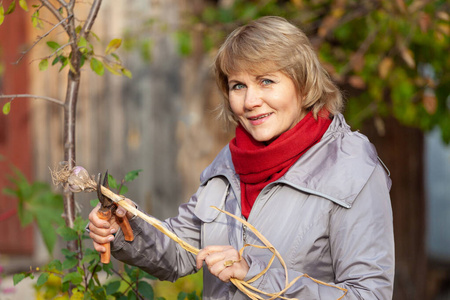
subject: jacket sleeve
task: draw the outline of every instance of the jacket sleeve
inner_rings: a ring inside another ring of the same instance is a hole
[[[339,299],[343,296],[344,292],[334,286],[346,289],[347,293],[343,299],[392,299],[394,272],[394,245],[392,213],[386,174],[380,165],[378,165],[350,209],[336,206],[330,217],[330,234],[329,239],[335,275],[335,282],[319,283],[307,277],[302,277],[291,286],[284,295],[289,298],[308,299]],[[273,293],[282,290],[285,286],[285,273],[284,269],[271,268],[259,279],[253,285],[262,291]],[[250,266],[246,281],[265,269],[265,263],[244,256]],[[305,274],[292,270],[288,270],[289,281]]]
[[[130,221],[135,237],[132,242],[125,241],[123,234],[120,229],[111,245],[111,253],[117,259],[128,264],[136,266],[142,269],[152,275],[162,280],[174,281],[183,276],[196,272],[196,268],[195,255],[181,248],[178,244],[155,228],[138,217],[134,217]],[[165,227],[174,233],[180,238],[194,247],[199,248],[200,242],[200,237],[201,221],[194,214],[194,209],[197,202],[197,196],[203,187],[200,187],[197,193],[192,197],[188,203],[182,204],[179,208],[179,213],[177,217],[167,219],[162,223]]]

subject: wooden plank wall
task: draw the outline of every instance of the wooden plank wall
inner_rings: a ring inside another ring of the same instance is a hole
[[[210,112],[220,100],[210,73],[211,56],[203,55],[198,36],[194,43],[195,54],[187,58],[180,57],[176,49],[175,31],[182,26],[181,16],[190,3],[179,0],[123,1],[104,1],[93,31],[102,38],[103,45],[96,45],[101,52],[110,39],[125,36],[125,32],[140,39],[149,39],[151,43],[151,62],[143,61],[139,48],[128,51],[122,49],[118,52],[125,64],[133,73],[133,79],[106,74],[101,78],[85,67],[82,74],[82,81],[77,113],[77,163],[83,165],[92,173],[103,172],[107,169],[115,177],[121,177],[131,170],[144,169],[138,179],[129,185],[130,191],[127,195],[157,217],[164,218],[175,215],[179,204],[186,201],[198,187],[200,173],[228,141],[230,136],[225,133]],[[62,138],[62,108],[42,101],[33,101],[34,169],[36,178],[50,182],[49,168],[63,159]],[[32,93],[64,99],[66,76],[54,67],[50,71],[38,72],[36,63],[32,68]],[[92,195],[76,196],[84,215],[90,209],[87,200],[97,198]],[[33,57],[43,57],[49,53],[34,51]],[[152,19],[151,26],[142,25]],[[63,34],[58,37],[64,42]]]
[[[27,179],[31,179],[32,170],[31,159],[31,139],[29,113],[29,100],[22,98],[17,98],[11,102],[11,113],[7,116],[0,114],[0,227],[2,231],[0,235],[0,265],[4,265],[3,261],[7,255],[32,255],[34,248],[34,234],[32,225],[22,229],[17,214],[17,199],[2,193],[3,188],[13,186],[9,179],[12,174],[13,167],[19,169]],[[12,64],[18,59],[26,44],[27,34],[27,23],[29,19],[23,11],[18,11],[17,13],[9,15],[0,28],[0,63],[3,70],[0,74],[0,93],[7,94],[27,93],[29,81],[27,74],[28,66],[26,58],[20,65]],[[10,99],[1,99],[0,104],[1,108]]]

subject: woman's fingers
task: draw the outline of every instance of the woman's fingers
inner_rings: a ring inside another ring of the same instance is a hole
[[[116,215],[122,218],[126,215],[128,219],[131,219],[133,216],[133,214],[129,212],[124,208],[120,206],[118,206],[116,210]],[[129,204],[133,206],[135,206],[135,205],[130,199],[126,198],[125,197],[125,201]]]
[[[203,249],[198,253],[197,258],[197,268],[200,269],[204,261],[210,273],[216,276],[223,281],[227,282],[232,278],[243,279],[248,272],[249,267],[245,260],[240,258],[239,252],[231,246],[208,246]]]
[[[94,247],[98,252],[97,248],[104,249],[99,252],[105,252],[104,247],[100,245],[107,243],[113,240],[114,238],[113,234],[117,232],[119,225],[115,221],[114,217],[109,220],[103,220],[98,217],[97,213],[101,205],[97,205],[91,212],[89,215],[89,228],[90,232],[89,235],[92,239],[94,243]]]
[[[95,227],[102,228],[109,228],[110,226],[110,221],[101,219],[98,216],[98,211],[100,208],[100,204],[97,204],[97,205],[90,213],[88,217],[90,222],[90,225],[94,225]]]

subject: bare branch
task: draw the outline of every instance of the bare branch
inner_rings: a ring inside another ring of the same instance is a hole
[[[80,36],[85,38],[88,36],[91,29],[97,16],[99,10],[101,5],[102,0],[94,0],[94,2],[91,7],[88,17],[81,31]]]
[[[58,0],[58,1],[63,7],[67,7],[68,3],[67,3],[63,0]]]
[[[40,0],[42,4],[43,5],[57,18],[60,23],[64,20],[63,17],[57,8],[47,0]],[[67,26],[68,25],[64,24],[63,25],[66,31],[68,31]],[[70,13],[69,15],[71,15]]]
[[[64,102],[58,99],[53,98],[45,96],[41,96],[29,94],[13,94],[9,95],[0,95],[0,98],[9,98],[12,100],[16,98],[28,98],[41,99],[46,100],[59,105],[62,106],[64,106]]]
[[[70,18],[74,15],[70,15],[63,19],[55,25],[48,31],[43,35],[38,37],[38,38],[33,44],[30,48],[23,52],[22,53],[22,54],[16,62],[12,64],[18,64],[28,52],[32,50],[34,46],[40,42],[41,40],[47,36],[55,29],[65,21],[69,18]]]

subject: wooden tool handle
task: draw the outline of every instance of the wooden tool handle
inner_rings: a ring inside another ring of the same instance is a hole
[[[133,241],[134,239],[134,235],[128,219],[125,215],[125,217],[120,217],[116,216],[117,223],[119,224],[122,231],[124,235],[124,239],[127,241]]]
[[[106,248],[106,252],[100,253],[101,258],[101,262],[104,264],[108,264],[110,262],[111,256],[110,242],[106,243],[101,245]],[[100,219],[109,221],[111,217],[111,210],[105,211],[98,210],[97,215]]]

